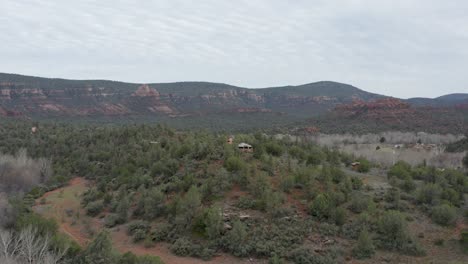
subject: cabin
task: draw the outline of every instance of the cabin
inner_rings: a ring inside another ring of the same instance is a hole
[[[246,143],[241,143],[238,145],[238,149],[243,152],[253,152],[253,147],[250,145]]]
[[[357,171],[358,170],[360,166],[360,162],[355,162],[351,163],[351,166],[352,170]]]

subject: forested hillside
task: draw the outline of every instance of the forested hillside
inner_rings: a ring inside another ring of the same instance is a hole
[[[240,263],[246,256],[258,262],[291,263],[373,263],[384,260],[411,263],[426,263],[430,260],[445,262],[467,260],[461,248],[466,246],[466,198],[468,191],[468,177],[466,172],[448,169],[438,169],[421,165],[413,168],[404,162],[399,162],[387,170],[378,171],[367,160],[309,143],[297,143],[286,138],[279,140],[261,133],[233,135],[233,144],[227,144],[229,134],[206,132],[181,132],[161,125],[90,125],[17,122],[7,122],[0,127],[0,153],[12,155],[25,148],[32,159],[46,158],[51,160],[53,173],[23,198],[17,216],[22,221],[13,221],[13,227],[20,230],[29,226],[51,226],[44,232],[59,235],[64,228],[69,232],[82,231],[79,237],[70,238],[83,247],[75,246],[62,258],[82,263],[133,263],[148,263],[128,253],[132,262],[122,262],[124,257],[112,251],[112,244],[122,253],[128,250],[139,254],[166,245],[174,256],[198,258],[209,260],[228,255]],[[240,142],[251,144],[254,152],[244,152],[236,149]],[[49,211],[67,203],[72,206],[55,215],[48,215]],[[68,181],[83,176],[88,184],[74,185]],[[80,195],[75,191],[77,187],[84,188]],[[43,217],[52,217],[52,220],[36,220]]]

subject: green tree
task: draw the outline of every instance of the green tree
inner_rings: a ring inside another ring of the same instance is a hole
[[[97,216],[103,210],[104,206],[103,201],[99,200],[100,201],[95,201],[88,203],[86,207],[85,206],[86,212],[87,214],[91,216]]]
[[[127,196],[124,196],[123,198],[118,204],[116,211],[120,223],[125,223],[128,219],[128,212],[130,205],[130,204],[129,200]]]
[[[440,225],[448,226],[450,225],[454,225],[457,217],[456,209],[452,206],[445,204],[444,204],[432,208],[432,210],[431,217],[434,222]]]
[[[118,264],[137,264],[138,262],[138,257],[131,252],[127,252],[121,256],[118,262]]]
[[[378,225],[379,231],[382,235],[382,240],[393,243],[395,247],[406,238],[406,223],[403,215],[397,211],[387,211],[379,220]]]
[[[189,228],[201,204],[201,194],[196,186],[192,186],[182,199],[177,203],[176,210],[176,214],[175,223],[179,226],[183,228]]]
[[[357,194],[353,195],[349,209],[354,212],[356,213],[360,213],[364,211],[368,210],[369,207],[373,205],[373,203],[372,199],[368,196],[360,193],[355,193]]]
[[[249,248],[247,242],[246,244],[247,237],[248,235],[246,226],[241,222],[242,221],[236,220],[233,225],[233,226],[232,230],[228,233],[227,238],[227,244],[228,248],[232,253],[234,255],[238,257],[240,257],[247,256],[249,252]]]
[[[372,240],[366,228],[360,232],[356,246],[353,248],[352,252],[353,256],[359,259],[370,258],[375,252],[375,248]]]
[[[321,164],[321,163],[324,159],[325,161],[326,155],[323,151],[318,148],[314,148],[308,156],[307,159],[306,164],[309,165],[317,165]]]
[[[418,202],[425,204],[432,205],[437,204],[439,200],[440,202],[440,197],[442,193],[442,189],[439,184],[428,183],[419,188],[417,192],[416,198]]]
[[[463,159],[463,165],[466,166],[464,167],[468,169],[468,151]]]
[[[143,199],[144,207],[144,215],[146,219],[151,220],[163,214],[165,210],[164,200],[164,196],[162,192],[158,188],[154,188],[154,189],[149,190],[146,195]]]
[[[465,253],[468,253],[468,229],[465,229],[461,231],[460,238],[460,243]]]
[[[113,264],[116,260],[116,256],[113,251],[112,243],[109,237],[109,233],[106,231],[102,231],[104,232],[99,233],[95,239],[91,242],[83,253],[83,263],[88,264]]]
[[[380,218],[378,222],[378,231],[380,235],[379,239],[381,247],[388,249],[401,251],[409,254],[416,255],[420,255],[424,254],[423,250],[419,246],[411,237],[407,228],[407,223],[403,214],[397,211],[391,210],[384,213]]]
[[[224,165],[227,170],[231,172],[236,172],[241,170],[245,167],[245,163],[238,157],[234,156],[230,156],[232,157],[227,158]]]
[[[283,151],[282,147],[278,144],[274,142],[270,142],[266,144],[265,145],[265,149],[267,153],[273,156],[277,156],[277,157],[281,156]]]
[[[369,172],[371,165],[370,167],[370,163],[367,159],[361,158],[358,160],[360,163],[358,167],[358,172],[365,173]]]
[[[219,238],[223,229],[223,220],[222,211],[219,207],[215,206],[210,207],[206,212],[205,219],[205,233],[209,239],[213,240]]]
[[[325,194],[319,194],[312,202],[310,206],[309,205],[309,210],[310,214],[319,218],[320,219],[325,219],[329,217],[331,212],[331,207],[332,205],[327,195]]]
[[[336,225],[341,226],[346,222],[346,211],[345,209],[341,207],[337,207],[337,208],[333,210],[332,215],[334,221]]]

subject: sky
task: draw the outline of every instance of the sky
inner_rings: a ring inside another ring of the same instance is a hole
[[[186,81],[204,81],[219,82],[251,88],[302,84],[324,80],[347,83],[367,91],[404,98],[415,97],[434,97],[450,93],[468,93],[468,1],[464,0],[271,0],[123,0],[75,1],[53,0],[0,0],[0,72],[15,73],[38,76],[77,79],[107,79],[142,83]]]

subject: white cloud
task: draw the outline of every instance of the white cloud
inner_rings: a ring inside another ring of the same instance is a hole
[[[251,0],[232,1],[210,0],[191,1],[187,0],[144,1],[116,0],[85,1],[37,0],[1,0],[0,5],[2,12],[0,19],[0,71],[54,77],[77,78],[103,78],[139,82],[158,82],[192,80],[215,81],[250,87],[259,87],[306,83],[321,80],[341,81],[375,92],[404,97],[417,96],[435,96],[452,92],[468,92],[468,85],[464,70],[468,68],[468,2],[461,0],[448,1],[427,0],[383,1],[363,0],[334,1],[328,0],[313,1]]]

